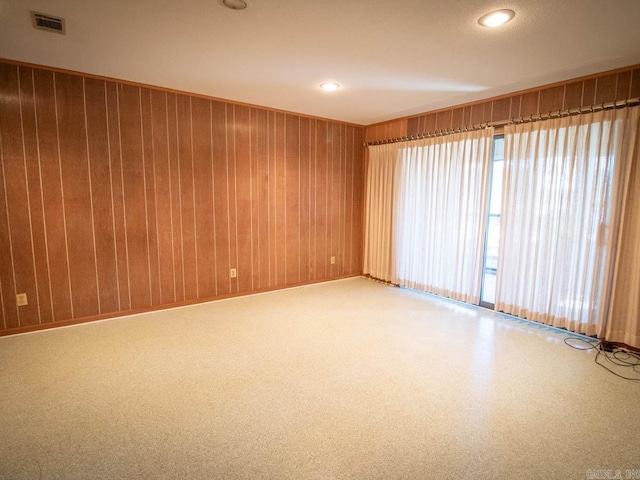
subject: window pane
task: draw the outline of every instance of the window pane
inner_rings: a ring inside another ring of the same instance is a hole
[[[500,161],[504,159],[504,137],[498,137],[494,139],[493,150],[493,157],[494,161]]]
[[[486,303],[495,304],[496,273],[486,272],[485,270],[483,281],[483,285],[482,296],[481,300]]]
[[[493,161],[493,167],[490,198],[490,214],[500,214],[501,212],[502,189],[503,171],[504,161]]]
[[[487,242],[485,264],[485,269],[497,269],[498,253],[500,234],[500,217],[496,216],[491,216],[489,219],[487,238]]]

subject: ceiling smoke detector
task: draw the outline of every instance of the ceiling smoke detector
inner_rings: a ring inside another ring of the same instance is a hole
[[[243,0],[222,0],[223,5],[231,9],[236,10],[242,10],[246,8],[247,7],[247,3]]]

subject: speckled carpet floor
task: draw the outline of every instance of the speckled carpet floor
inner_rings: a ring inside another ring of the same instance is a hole
[[[640,474],[640,385],[616,377],[593,363],[593,352],[575,351],[564,344],[565,333],[360,278],[356,278],[294,289],[0,339],[0,479],[474,479],[593,478],[604,471]]]

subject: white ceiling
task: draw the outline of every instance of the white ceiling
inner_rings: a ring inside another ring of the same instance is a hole
[[[300,113],[365,125],[623,66],[640,63],[640,0],[247,0],[248,8],[239,12],[221,6],[221,0],[0,0],[0,57],[127,80]],[[65,36],[32,28],[30,10],[65,17],[68,28]],[[476,19],[497,7],[516,10],[515,20],[494,30],[479,26]],[[317,86],[327,79],[339,82],[343,88],[329,94]]]

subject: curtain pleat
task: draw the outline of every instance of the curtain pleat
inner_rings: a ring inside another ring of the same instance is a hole
[[[628,137],[632,124],[637,125],[637,109],[627,108],[505,127],[505,166],[503,174],[501,233],[496,292],[496,309],[522,317],[589,335],[602,334],[608,313],[619,222],[629,164]]]
[[[491,149],[493,128],[480,131],[455,134],[430,139],[370,147],[366,186],[365,240],[364,273],[386,281],[472,303],[478,303],[481,286],[482,257],[488,200]]]
[[[482,262],[485,236],[493,129],[486,129],[473,132],[456,134],[413,142],[406,148],[402,149],[397,174],[398,201],[395,225],[396,269],[395,283],[412,288],[475,304],[479,302],[482,273]]]
[[[618,240],[618,253],[615,264],[615,271],[613,283],[609,316],[604,336],[605,340],[622,343],[635,348],[640,348],[640,126],[635,126],[630,122],[627,138],[630,162],[627,186],[624,196]]]
[[[394,254],[393,235],[395,180],[395,172],[400,148],[396,143],[376,146],[370,146],[368,154],[368,164],[365,189],[365,239],[363,273],[385,281],[392,281],[394,277]]]

